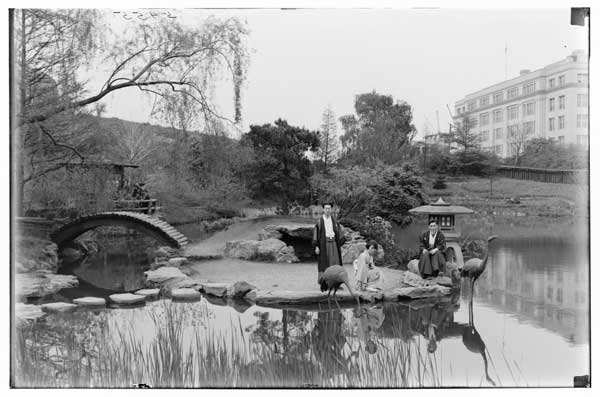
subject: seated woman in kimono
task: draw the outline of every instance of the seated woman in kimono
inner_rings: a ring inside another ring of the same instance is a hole
[[[366,245],[365,249],[354,262],[355,274],[357,281],[357,288],[362,291],[369,290],[374,291],[383,289],[384,278],[382,270],[374,266],[374,256],[377,251],[378,244],[375,241],[371,240]]]

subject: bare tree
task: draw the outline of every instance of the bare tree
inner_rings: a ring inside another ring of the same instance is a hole
[[[121,122],[121,128],[118,132],[118,141],[117,151],[121,160],[130,164],[143,164],[151,161],[154,155],[164,147],[166,143],[166,139],[158,136],[150,130],[149,125]]]
[[[520,161],[521,157],[525,150],[526,143],[529,135],[521,125],[516,124],[507,127],[508,143],[511,151],[511,155],[514,159],[514,165],[516,166],[520,165]]]
[[[91,111],[88,105],[93,105],[112,92],[128,88],[135,88],[156,96],[160,101],[170,102],[175,94],[194,104],[199,114],[206,118],[218,118],[231,121],[216,111],[210,99],[210,92],[215,80],[229,75],[234,84],[235,120],[241,120],[241,105],[240,98],[249,56],[244,42],[248,32],[245,26],[235,18],[220,20],[209,16],[196,28],[186,28],[176,21],[159,19],[155,23],[150,20],[133,23],[106,44],[105,31],[100,29],[101,12],[89,10],[10,10],[10,21],[13,28],[11,45],[15,75],[13,79],[16,108],[14,125],[17,129],[16,150],[18,154],[17,176],[19,201],[23,200],[24,185],[37,174],[26,175],[26,159],[32,155],[37,158],[48,151],[47,147],[53,145],[52,152],[61,151],[60,157],[43,157],[48,170],[60,166],[63,162],[86,157],[73,142],[75,130],[65,135],[63,129],[52,127]],[[110,48],[102,63],[112,65],[112,70],[107,74],[105,82],[98,91],[90,93],[87,89],[87,82],[80,79],[80,71],[92,61],[96,62],[105,48]],[[26,152],[26,146],[32,147],[36,148]]]
[[[323,171],[327,173],[328,166],[337,159],[339,148],[339,143],[337,133],[337,124],[335,114],[329,105],[323,112],[322,119],[321,130],[319,135],[320,145],[317,155],[323,163]]]

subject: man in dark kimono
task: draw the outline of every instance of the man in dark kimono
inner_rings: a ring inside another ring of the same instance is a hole
[[[318,258],[318,284],[320,284],[320,280],[323,273],[327,267],[335,265],[342,265],[341,254],[341,247],[345,241],[343,234],[339,225],[331,214],[332,210],[332,203],[323,203],[323,215],[315,226],[313,233],[312,245]]]
[[[443,271],[445,264],[445,259],[443,253],[445,249],[445,237],[441,231],[440,232],[436,222],[432,221],[429,225],[429,230],[423,233],[420,238],[420,247],[422,251],[419,262],[419,270],[420,274],[423,278],[431,276],[437,276],[440,271]]]

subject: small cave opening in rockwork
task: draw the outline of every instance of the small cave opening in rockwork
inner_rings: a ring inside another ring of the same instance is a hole
[[[291,236],[284,233],[280,240],[283,241],[286,245],[294,247],[295,254],[301,262],[316,262],[316,256],[312,247],[312,240],[303,238]]]

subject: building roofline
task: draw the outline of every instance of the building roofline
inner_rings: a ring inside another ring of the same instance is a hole
[[[531,78],[533,74],[537,73],[549,68],[569,63],[568,58],[574,55],[587,54],[584,50],[574,50],[572,54],[558,61],[552,63],[543,67],[539,68],[529,72],[491,85],[479,90],[466,95],[463,98],[456,101],[455,105],[460,102],[470,100],[481,95],[485,91],[489,90],[497,86],[504,85],[508,83],[512,82],[516,83],[516,80],[521,79],[527,80],[527,78]]]

